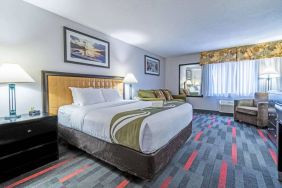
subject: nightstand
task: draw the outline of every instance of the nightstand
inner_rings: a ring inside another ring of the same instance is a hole
[[[53,116],[48,114],[44,114],[36,116],[22,115],[22,117],[13,121],[4,120],[4,118],[0,118],[0,182],[3,182],[11,178],[36,168],[44,165],[50,162],[58,159],[57,125],[57,116]]]

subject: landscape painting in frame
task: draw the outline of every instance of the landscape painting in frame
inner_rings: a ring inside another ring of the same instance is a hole
[[[160,60],[149,56],[145,55],[145,74],[155,75],[159,76],[160,74]]]
[[[65,46],[64,53],[65,62],[69,63],[73,63],[86,65],[93,66],[97,66],[101,67],[110,68],[109,49],[110,45],[109,42],[99,39],[94,37],[74,30],[66,27],[64,27],[64,39],[65,41],[64,48]]]

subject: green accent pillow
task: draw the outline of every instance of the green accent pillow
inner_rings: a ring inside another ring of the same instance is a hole
[[[145,98],[156,98],[156,97],[153,90],[139,90],[138,94],[140,96],[138,97]]]

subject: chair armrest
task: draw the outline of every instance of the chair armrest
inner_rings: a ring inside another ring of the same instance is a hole
[[[267,126],[268,122],[268,102],[258,102],[258,114],[257,118],[258,122],[259,125],[265,127],[263,126]]]
[[[185,101],[186,101],[186,95],[172,95],[173,99],[181,99]]]
[[[265,115],[265,113],[268,117],[268,102],[258,102],[258,116],[260,114],[261,115]]]

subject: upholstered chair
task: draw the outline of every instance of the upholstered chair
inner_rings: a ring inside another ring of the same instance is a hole
[[[235,100],[234,103],[234,120],[237,121],[243,122],[255,125],[260,128],[267,127],[268,123],[268,94],[266,93],[256,92],[258,93],[255,93],[254,99],[247,99]]]

